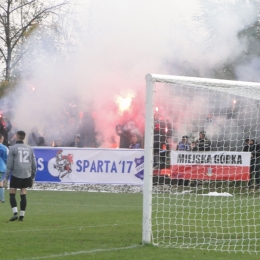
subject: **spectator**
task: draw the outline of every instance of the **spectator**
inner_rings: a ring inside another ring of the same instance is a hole
[[[198,151],[198,148],[196,142],[192,141],[191,144],[191,151]],[[194,186],[198,186],[200,182],[198,180],[194,180],[190,182],[192,183],[189,185]]]
[[[45,138],[44,139],[46,146],[52,146],[53,141],[53,137],[51,136],[55,135],[54,136],[56,135],[54,134],[52,134],[52,130],[50,129],[48,128],[50,127],[45,127],[43,130],[43,135],[41,136]]]
[[[193,141],[191,144],[191,151],[198,151],[198,148],[196,142]]]
[[[18,127],[17,129],[16,124],[12,123],[12,127],[8,133],[8,141],[10,146],[14,145],[16,142],[16,132],[18,131]]]
[[[183,136],[182,137],[182,141],[179,142],[177,146],[176,150],[181,151],[189,151],[191,150],[191,146],[189,142],[188,143],[188,138],[190,138],[186,135],[185,135]],[[177,184],[180,185],[188,186],[189,184],[189,180],[178,179],[178,180]]]
[[[69,124],[65,126],[60,124],[57,127],[55,136],[57,136],[62,139],[62,146],[65,147],[69,147],[72,141],[74,141],[74,137],[76,132],[75,128],[73,127]]]
[[[255,179],[255,183],[258,189],[260,188],[260,177],[259,173],[260,167],[259,168],[260,158],[260,145],[253,140],[248,137],[249,138],[244,139],[246,144],[243,149],[244,152],[251,152],[250,169],[250,179],[248,183],[248,188],[251,188],[253,184],[253,183]]]
[[[96,147],[96,139],[95,124],[93,118],[89,112],[87,111],[86,110],[83,114],[81,122],[78,127],[77,132],[78,133],[81,135],[81,140],[83,143],[85,148],[86,147]]]
[[[36,133],[32,133],[32,137],[35,142],[37,146],[47,146],[45,142],[45,138],[43,136],[39,136],[38,139],[35,134]]]
[[[196,140],[196,144],[198,151],[210,151],[211,149],[211,142],[210,140],[206,138],[206,132],[204,131],[200,131],[199,135],[199,139]]]
[[[132,149],[137,149],[141,148],[141,145],[138,139],[138,135],[136,134],[132,134],[130,141],[130,145],[129,148]]]
[[[4,118],[1,114],[0,117],[0,134],[4,137],[3,144],[4,145],[7,147],[9,146],[8,139],[8,132],[11,130],[12,126],[11,122],[5,117]]]
[[[38,138],[41,136],[39,132],[38,133],[38,129],[35,125],[31,130],[31,133],[29,133],[28,138],[28,145],[31,146],[37,146],[38,142]]]
[[[44,137],[40,136],[38,139],[38,146],[47,146],[45,142],[45,141]]]
[[[80,148],[84,147],[83,143],[81,142],[81,138],[80,134],[76,134],[75,137],[74,143],[73,141],[70,145],[70,147],[76,147]]]
[[[32,132],[32,136],[36,144],[36,146],[47,146],[45,142],[44,136],[43,138],[42,136],[38,137],[38,141],[36,135],[33,133]]]
[[[127,126],[123,126],[119,124],[117,124],[116,127],[116,133],[120,138],[119,144],[119,148],[129,148],[130,144],[130,139],[129,141],[130,134],[126,127]]]
[[[8,149],[5,145],[3,145],[4,138],[3,135],[0,134],[0,203],[4,203],[5,201],[4,193],[3,182],[4,174],[6,170],[6,166]]]
[[[154,165],[154,169],[161,168],[160,166],[162,165],[164,167],[165,164],[160,164],[160,153],[162,150],[166,150],[163,148],[166,146],[167,132],[168,129],[166,124],[165,121],[160,120],[160,115],[159,113],[155,113],[154,116],[154,133],[153,148],[154,162],[153,167]],[[165,158],[165,156],[162,157]]]
[[[186,135],[182,137],[182,141],[179,142],[177,146],[176,150],[183,151],[190,151],[191,149],[191,145],[188,141],[188,138],[190,138]]]
[[[53,142],[53,147],[63,147],[63,145],[62,138],[58,137],[60,138],[55,139],[54,144]]]

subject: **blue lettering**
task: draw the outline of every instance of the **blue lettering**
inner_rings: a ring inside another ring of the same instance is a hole
[[[82,166],[81,165],[82,161],[81,160],[77,160],[76,164],[79,168],[76,169],[77,172],[81,172],[82,170]]]
[[[77,160],[76,163],[77,166],[76,171],[79,172],[86,172],[88,168],[89,172],[99,172],[103,173],[104,172],[108,173],[108,172],[112,173],[116,173],[118,172],[117,167],[117,165],[115,161],[112,162],[108,160],[88,161],[90,160]],[[127,169],[128,174],[129,173],[130,173],[132,165],[133,165],[133,161],[120,161],[120,164],[122,164],[122,173],[125,173]],[[110,166],[111,162],[113,164]]]
[[[111,174],[114,170],[115,173],[117,173],[117,170],[115,162],[113,162],[111,170]]]
[[[127,161],[127,162],[129,165],[128,169],[128,173],[130,173],[133,162],[134,161]]]
[[[86,168],[90,167],[89,166],[89,161],[88,160],[84,160],[83,163],[83,172],[85,172]]]
[[[96,172],[95,160],[94,162],[93,160],[90,170],[91,173],[93,171]]]
[[[103,165],[103,161],[99,160],[98,161],[98,167],[97,172],[103,172],[102,167]]]
[[[125,161],[123,161],[122,164],[122,173],[124,173],[125,165]],[[120,162],[121,162],[121,161],[120,160]]]
[[[105,172],[108,173],[108,164],[111,162],[107,160],[105,161],[104,162],[105,166],[106,164]]]

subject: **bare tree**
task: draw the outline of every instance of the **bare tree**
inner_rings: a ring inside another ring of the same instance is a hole
[[[27,51],[29,49],[23,49],[22,46],[32,31],[36,29],[38,24],[45,20],[49,19],[50,16],[57,15],[61,13],[63,7],[69,3],[69,1],[57,1],[53,0],[49,2],[45,0],[6,0],[2,1],[0,0],[0,60],[5,64],[5,68],[3,72],[3,76],[6,81],[10,81],[12,74],[15,67],[19,62]]]

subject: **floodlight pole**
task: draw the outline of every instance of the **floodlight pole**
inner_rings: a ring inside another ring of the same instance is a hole
[[[153,174],[153,133],[154,129],[153,125],[154,119],[153,111],[154,105],[154,82],[153,78],[151,74],[146,74],[146,105],[145,128],[145,135],[144,170],[143,196],[143,219],[142,242],[143,244],[147,243],[151,243],[151,225],[152,203],[152,188],[153,180],[152,182]]]

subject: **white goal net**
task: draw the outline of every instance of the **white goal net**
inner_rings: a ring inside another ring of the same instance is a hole
[[[148,74],[146,78],[145,162],[144,166],[143,233],[143,242],[165,247],[192,248],[224,251],[260,253],[260,179],[259,175],[260,167],[260,128],[260,83],[234,81]]]

